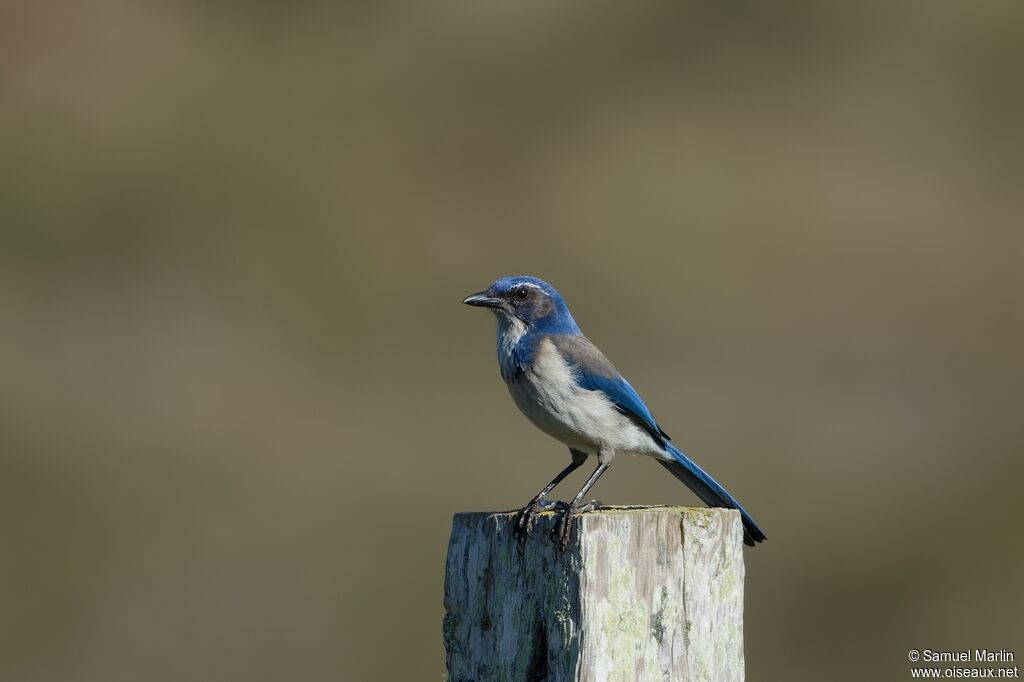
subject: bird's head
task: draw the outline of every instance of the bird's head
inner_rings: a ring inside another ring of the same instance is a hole
[[[551,285],[538,278],[530,276],[507,276],[496,281],[485,290],[466,297],[462,303],[473,306],[490,308],[499,319],[499,324],[515,324],[520,323],[528,329],[541,329],[550,333],[580,333],[578,328],[561,296]]]

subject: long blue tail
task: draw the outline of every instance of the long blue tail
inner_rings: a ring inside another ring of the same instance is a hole
[[[737,502],[735,498],[687,456],[670,442],[665,442],[666,448],[676,461],[657,460],[678,479],[686,485],[703,501],[710,507],[722,507],[739,510],[744,528],[744,543],[751,547],[767,538],[743,507]]]

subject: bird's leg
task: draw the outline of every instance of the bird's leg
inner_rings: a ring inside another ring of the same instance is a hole
[[[610,467],[610,462],[600,464],[577,494],[559,520],[554,529],[551,536],[552,541],[558,543],[560,550],[564,551],[568,546],[571,530],[575,516],[593,510],[597,505],[596,501],[585,504],[580,504],[580,500],[586,495],[600,477]]]
[[[570,449],[573,461],[564,469],[524,507],[517,513],[513,527],[513,536],[519,543],[523,543],[527,538],[535,515],[545,509],[544,498],[565,478],[583,464],[586,458],[586,454]]]

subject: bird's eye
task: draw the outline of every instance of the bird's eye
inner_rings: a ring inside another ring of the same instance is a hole
[[[515,298],[519,301],[525,301],[529,294],[528,287],[522,286],[515,290],[514,294]]]

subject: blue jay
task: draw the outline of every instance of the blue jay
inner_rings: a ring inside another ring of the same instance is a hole
[[[559,293],[550,284],[531,276],[508,276],[496,281],[487,289],[464,298],[463,304],[488,308],[497,316],[497,356],[501,374],[518,408],[538,428],[570,448],[571,462],[516,515],[513,533],[521,544],[528,536],[534,515],[551,505],[544,500],[554,487],[593,455],[599,464],[559,519],[551,538],[566,549],[575,516],[595,508],[597,503],[581,504],[581,500],[608,468],[618,452],[651,456],[694,492],[705,504],[739,510],[742,518],[745,544],[752,546],[767,538],[750,516],[732,496],[670,441],[638,394],[595,345],[584,336]]]

